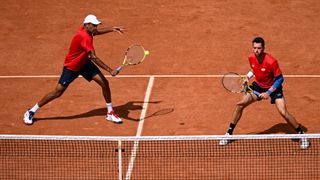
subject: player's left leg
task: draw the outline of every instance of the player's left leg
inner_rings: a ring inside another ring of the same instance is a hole
[[[102,89],[102,92],[105,100],[107,104],[111,103],[111,91],[110,89],[108,80],[101,74],[103,73],[100,73],[96,74],[93,78],[92,76],[92,80],[93,80],[98,84],[99,84]]]
[[[293,115],[289,113],[289,111],[287,110],[285,98],[283,97],[275,100],[275,104],[277,108],[278,111],[283,118],[295,129],[297,133],[303,134],[304,133],[300,126]]]
[[[298,134],[304,134],[304,132],[301,127],[298,123],[293,115],[291,115],[287,109],[286,104],[285,98],[283,97],[275,100],[275,102],[277,109],[280,114],[295,130]],[[310,144],[308,139],[302,137],[300,146],[302,149],[306,149],[308,148]]]
[[[94,80],[102,89],[103,96],[105,100],[108,112],[106,116],[106,119],[111,121],[115,123],[122,123],[122,120],[114,113],[111,101],[111,93],[108,80],[106,79],[99,69],[90,59],[79,73],[88,81]]]
[[[113,109],[111,101],[111,93],[109,85],[109,83],[105,77],[100,73],[99,73],[92,78],[95,82],[99,84],[102,89],[103,95],[106,102],[107,107],[108,111],[107,116],[106,114],[106,119],[115,123],[122,123],[121,117],[120,119],[117,114],[113,111]]]

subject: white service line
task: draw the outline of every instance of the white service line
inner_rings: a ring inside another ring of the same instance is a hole
[[[117,75],[116,78],[148,78],[152,77],[157,78],[220,78],[224,75],[208,75],[190,74],[171,75],[167,75],[163,74],[165,75]],[[6,79],[31,78],[58,78],[61,76],[59,75],[26,75],[22,76],[0,76],[0,79]],[[284,77],[289,78],[320,78],[320,75],[309,75],[305,74],[307,75],[284,75]],[[113,76],[107,75],[104,76],[107,77],[111,78]]]
[[[137,131],[136,136],[137,137],[141,136],[142,131],[144,122],[145,119],[148,106],[148,102],[149,102],[152,89],[154,81],[154,76],[149,77],[149,81],[146,92],[144,100],[143,108],[141,113],[139,122]],[[128,170],[126,174],[126,180],[130,180],[132,172],[135,159],[138,148],[139,142],[138,140],[134,141],[133,150],[132,148],[130,160],[128,167]]]

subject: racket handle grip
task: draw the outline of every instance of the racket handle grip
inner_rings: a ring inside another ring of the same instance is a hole
[[[258,96],[262,93],[256,92],[258,91],[253,91],[254,94]]]
[[[119,72],[122,70],[123,66],[119,66],[116,70]]]

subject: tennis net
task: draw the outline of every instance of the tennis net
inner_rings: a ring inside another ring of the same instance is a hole
[[[226,179],[320,179],[320,134],[304,134],[300,135],[286,134],[278,134],[276,135],[243,135],[223,136],[219,135],[209,136],[158,136],[124,137],[84,136],[46,136],[24,135],[0,135],[0,179],[86,179],[120,179],[157,180],[172,179],[185,180],[192,179],[201,180]],[[307,149],[301,149],[299,140],[308,138],[311,144]],[[225,146],[219,146],[219,141],[226,138],[232,142]]]

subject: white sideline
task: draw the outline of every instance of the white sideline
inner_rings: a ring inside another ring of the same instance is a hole
[[[136,137],[140,137],[142,132],[144,121],[146,115],[148,104],[150,98],[151,92],[153,86],[154,78],[152,75],[149,79],[149,81],[146,92],[144,100],[143,108],[141,113],[138,127],[136,135]],[[128,167],[128,170],[126,174],[126,180],[130,180],[133,168],[133,166],[138,148],[139,142],[140,141],[136,140],[135,139],[133,148],[132,150],[130,159]]]

